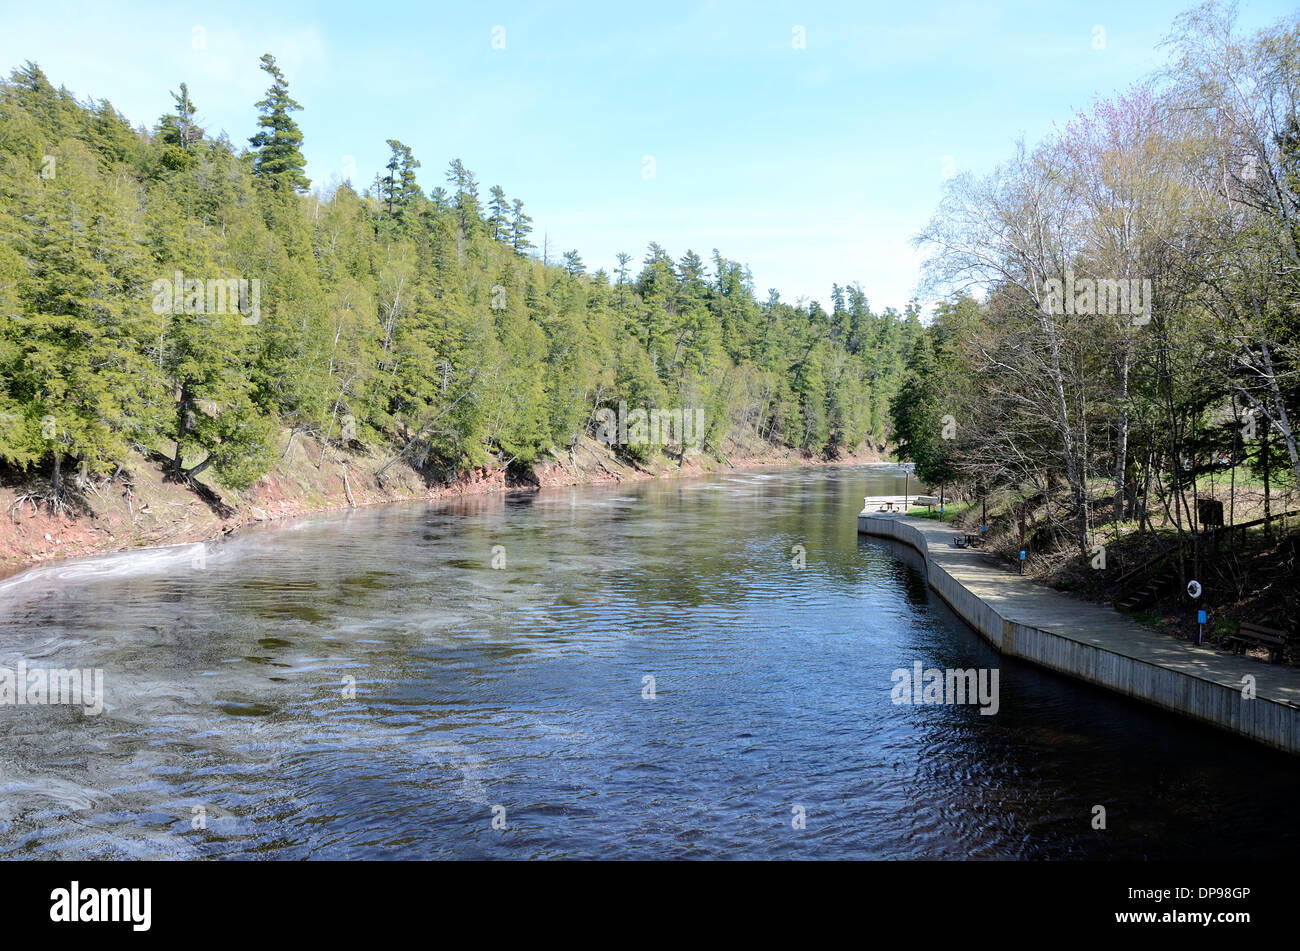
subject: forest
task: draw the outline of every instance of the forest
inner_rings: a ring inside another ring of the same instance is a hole
[[[286,431],[334,446],[376,447],[438,479],[470,466],[527,467],[549,449],[570,449],[610,414],[660,410],[701,422],[689,446],[632,439],[618,451],[639,459],[694,449],[721,458],[748,439],[830,459],[865,443],[881,448],[891,436],[890,402],[921,326],[917,307],[874,313],[858,284],[833,288],[830,305],[757,297],[749,269],[717,252],[673,254],[652,242],[637,267],[631,253],[619,253],[614,269],[589,271],[577,249],[555,257],[521,201],[494,184],[482,195],[474,173],[456,157],[439,179],[397,138],[386,141],[392,157],[364,191],[348,180],[312,184],[287,78],[269,53],[261,58],[267,95],[249,109],[258,130],[242,147],[197,125],[196,91],[183,82],[170,92],[170,110],[149,128],[134,126],[105,99],[79,100],[29,61],[0,85],[0,469],[8,480],[41,476],[41,499],[58,508],[68,493],[119,477],[135,453],[157,462],[188,483],[202,474],[232,488],[247,486],[268,471]]]
[[[945,296],[912,352],[891,412],[901,454],[915,461],[918,473],[960,499],[975,530],[995,536],[1010,559],[1026,548],[1043,573],[1097,587],[1131,609],[1164,597],[1185,616],[1195,616],[1183,587],[1196,580],[1207,592],[1199,606],[1255,598],[1257,613],[1284,627],[1294,619],[1300,399],[1300,16],[1248,37],[1238,33],[1233,8],[1209,3],[1179,16],[1166,42],[1167,66],[1147,81],[1078,111],[1039,144],[1021,144],[989,175],[955,177],[917,243],[927,251],[926,284]]]

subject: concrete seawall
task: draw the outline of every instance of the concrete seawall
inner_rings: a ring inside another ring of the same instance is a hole
[[[863,511],[858,517],[858,533],[893,539],[917,549],[924,561],[928,585],[965,621],[1001,652],[1216,726],[1289,753],[1300,754],[1300,671],[1251,658],[1189,645],[1144,628],[1114,609],[1078,600],[1027,581],[976,550],[958,548],[951,543],[957,529],[934,521]],[[1247,678],[1253,678],[1256,697],[1246,699]]]

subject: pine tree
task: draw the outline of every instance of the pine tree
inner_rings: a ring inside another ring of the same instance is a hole
[[[820,308],[756,302],[748,270],[713,253],[713,276],[690,250],[676,264],[664,248],[652,243],[639,277],[630,274],[631,256],[620,252],[612,286],[604,269],[589,276],[576,249],[553,266],[548,240],[540,261],[529,256],[533,226],[522,202],[493,187],[483,221],[474,176],[456,159],[445,188],[422,194],[411,149],[391,138],[389,164],[363,197],[347,185],[303,200],[295,193],[308,185],[288,87],[269,54],[261,66],[272,77],[251,151],[238,156],[226,136],[205,136],[187,84],[172,94],[173,110],[142,135],[105,101],[81,103],[29,63],[0,84],[0,301],[0,460],[19,469],[47,471],[57,497],[70,491],[65,472],[104,473],[139,463],[140,453],[165,455],[174,474],[191,481],[206,473],[222,486],[243,487],[274,463],[272,447],[285,430],[313,434],[325,447],[370,442],[434,474],[467,465],[526,463],[553,448],[573,448],[598,407],[704,408],[715,447],[738,426],[815,451],[848,446],[895,386],[903,349],[921,330],[914,311],[882,321],[882,334],[859,319],[865,308],[849,292],[850,340],[827,341],[828,317]],[[260,315],[251,319],[226,281],[261,282]],[[645,461],[660,450],[643,444],[626,450]],[[214,286],[225,290],[225,307],[212,308]],[[856,346],[875,363],[844,351]]]
[[[501,241],[505,239],[509,225],[510,205],[501,186],[493,186],[490,190],[489,213],[487,224],[490,238],[494,241]]]
[[[628,252],[617,252],[616,257],[618,266],[615,272],[616,278],[617,297],[616,298],[619,316],[626,322],[627,316],[627,305],[629,296],[628,289],[630,272],[628,266],[633,257]]]
[[[258,123],[262,130],[249,139],[250,143],[256,150],[253,168],[258,178],[278,188],[290,188],[304,192],[310,185],[310,180],[302,173],[307,163],[300,150],[304,135],[290,114],[304,108],[289,96],[287,81],[270,53],[261,56],[261,68],[273,79],[265,98],[256,104],[261,113]]]
[[[532,231],[532,218],[523,212],[523,202],[519,199],[514,199],[512,207],[513,213],[510,225],[510,246],[517,254],[523,254],[533,246],[528,240],[528,236]]]
[[[406,222],[423,198],[423,194],[416,180],[415,171],[421,164],[414,158],[410,148],[397,140],[390,138],[387,142],[391,152],[387,168],[388,176],[380,181],[381,197],[388,217],[400,225]]]
[[[190,97],[187,84],[181,83],[178,92],[171,92],[176,112],[163,116],[159,121],[159,135],[163,143],[176,146],[189,153],[202,141],[203,133],[195,121],[196,108]]]
[[[585,274],[585,267],[578,251],[575,249],[564,253],[563,257],[564,261],[564,270],[571,278]]]
[[[454,186],[453,204],[461,234],[466,237],[472,236],[480,222],[479,211],[478,185],[473,175],[464,165],[458,157],[450,163],[447,179],[448,183]]]

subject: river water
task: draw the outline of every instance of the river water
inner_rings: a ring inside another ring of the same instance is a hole
[[[1300,772],[1291,758],[997,655],[929,593],[913,558],[855,534],[863,495],[902,491],[896,471],[851,468],[747,473],[607,488],[558,489],[432,505],[395,505],[254,528],[219,543],[125,553],[38,568],[0,582],[0,667],[102,669],[105,703],[98,716],[70,705],[0,705],[0,858],[135,858],[1241,858],[1294,857],[1299,843]],[[894,705],[892,670],[923,668],[999,668],[999,712],[983,716],[976,705]],[[1096,805],[1106,808],[1106,829],[1093,829]]]

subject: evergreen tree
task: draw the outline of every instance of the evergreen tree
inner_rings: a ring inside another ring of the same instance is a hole
[[[514,199],[512,206],[512,214],[509,239],[511,247],[516,253],[523,254],[533,246],[528,240],[528,236],[532,231],[532,218],[523,212],[523,202],[519,199]]]
[[[258,178],[275,186],[305,191],[311,184],[303,172],[306,162],[300,150],[304,136],[290,113],[303,109],[301,105],[288,95],[288,83],[270,53],[261,56],[261,69],[269,75],[272,81],[265,98],[256,104],[261,114],[257,123],[262,129],[249,140],[256,151],[253,167]]]
[[[182,83],[152,135],[138,132],[105,101],[80,103],[28,63],[0,85],[0,282],[0,462],[48,473],[54,500],[66,497],[72,469],[79,480],[138,463],[138,453],[165,456],[175,477],[239,488],[268,471],[284,431],[314,435],[324,447],[368,443],[440,476],[460,466],[526,464],[552,449],[574,449],[599,408],[705,410],[708,446],[745,434],[821,453],[849,449],[890,389],[888,368],[901,366],[901,348],[922,331],[913,314],[892,319],[892,336],[864,331],[853,297],[844,306],[855,329],[844,344],[826,338],[830,319],[818,308],[756,301],[748,270],[714,251],[712,276],[692,250],[675,263],[665,248],[651,243],[639,276],[630,274],[631,255],[619,253],[612,281],[603,269],[589,276],[576,248],[557,266],[528,256],[533,223],[522,202],[494,186],[483,221],[473,176],[458,159],[426,201],[417,179],[420,166],[404,143],[390,138],[388,165],[363,197],[345,183],[329,193],[305,197],[301,139],[284,79],[269,54],[261,66],[272,78],[250,152],[238,156],[226,136],[205,137],[188,86]],[[620,449],[645,462],[661,450],[653,442]],[[260,309],[250,314],[248,296],[260,284]]]
[[[464,165],[458,157],[450,163],[447,179],[448,183],[454,186],[452,202],[461,234],[466,237],[472,236],[480,222],[479,211],[478,185],[473,175]]]
[[[488,227],[489,238],[493,241],[504,241],[509,225],[510,205],[501,186],[492,186],[490,193]]]
[[[411,149],[396,139],[390,139],[386,141],[390,149],[390,158],[386,166],[388,174],[380,183],[380,195],[387,217],[399,226],[406,222],[423,198],[423,194],[416,180],[415,170],[421,166],[414,158]]]
[[[190,97],[187,84],[181,83],[178,92],[171,92],[175,108],[175,112],[162,117],[159,122],[159,136],[165,144],[175,146],[188,153],[194,150],[203,139],[203,131],[195,122],[196,108]]]

